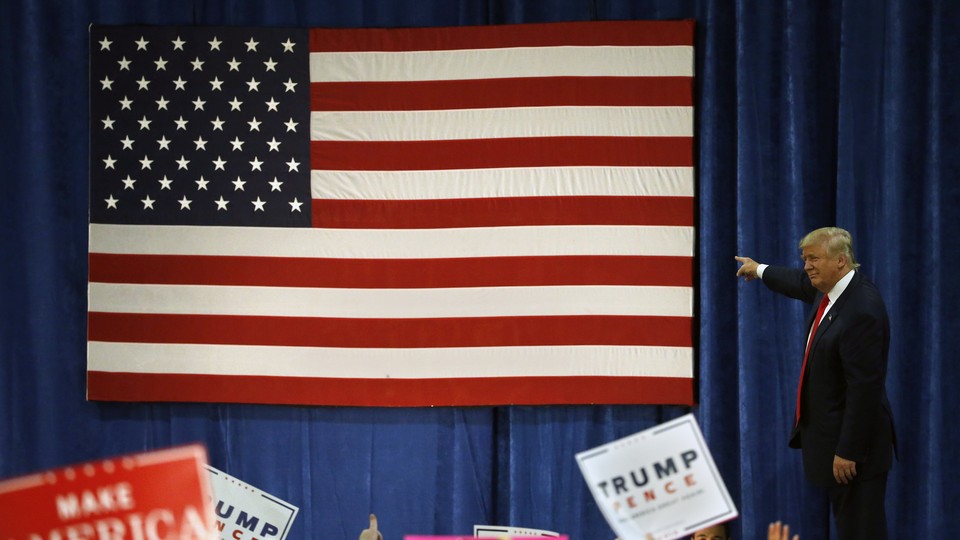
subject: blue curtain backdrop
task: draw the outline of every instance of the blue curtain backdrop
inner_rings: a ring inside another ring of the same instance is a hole
[[[290,538],[355,539],[374,511],[388,540],[410,533],[470,533],[473,523],[496,523],[559,530],[578,540],[612,539],[576,468],[573,453],[687,413],[686,408],[638,406],[381,409],[185,404],[90,403],[84,400],[87,212],[87,28],[89,23],[305,26],[451,26],[603,19],[696,19],[699,233],[699,405],[693,408],[742,515],[734,527],[741,538],[762,538],[769,520],[784,519],[809,540],[829,537],[827,506],[803,480],[798,453],[785,447],[801,356],[804,305],[774,296],[761,285],[735,281],[735,253],[767,262],[798,265],[796,242],[808,230],[833,223],[852,231],[863,270],[885,293],[893,330],[888,387],[897,422],[900,458],[891,474],[887,502],[893,538],[932,538],[948,534],[948,518],[960,508],[960,466],[955,458],[958,438],[947,422],[960,417],[957,394],[960,288],[950,274],[960,266],[960,72],[950,66],[960,58],[960,2],[909,0],[685,0],[229,0],[185,1],[5,0],[0,3],[0,273],[0,478],[117,454],[197,441],[207,444],[213,465],[301,507]]]

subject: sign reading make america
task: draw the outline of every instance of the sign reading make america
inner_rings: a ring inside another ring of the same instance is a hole
[[[203,468],[206,462],[206,451],[202,445],[189,445],[169,449],[104,459],[6,480],[0,482],[0,538],[7,540],[37,540],[88,539],[134,540],[169,538],[185,540],[217,540],[207,473]]]
[[[693,21],[613,21],[450,28],[338,29],[93,26],[90,31],[90,170],[88,398],[98,400],[239,402],[379,406],[693,402],[694,194]]]

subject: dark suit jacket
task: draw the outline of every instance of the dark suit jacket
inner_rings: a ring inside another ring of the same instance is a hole
[[[877,288],[857,271],[850,283],[822,320],[811,345],[801,399],[801,421],[791,434],[790,447],[802,449],[805,474],[815,484],[827,488],[837,486],[831,470],[834,454],[856,462],[858,477],[864,479],[887,472],[891,466],[895,439],[892,415],[885,388],[890,332],[886,308]],[[822,295],[814,288],[803,270],[769,266],[764,271],[762,280],[771,290],[815,305],[808,317],[804,335],[806,339]]]

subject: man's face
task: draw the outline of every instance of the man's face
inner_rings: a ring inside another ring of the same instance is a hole
[[[700,530],[694,533],[692,540],[728,540],[728,537],[725,533],[725,528],[721,525],[715,526]]]
[[[844,256],[831,257],[823,244],[813,244],[802,249],[802,259],[804,263],[804,269],[813,286],[824,293],[829,292],[845,273],[846,261]]]

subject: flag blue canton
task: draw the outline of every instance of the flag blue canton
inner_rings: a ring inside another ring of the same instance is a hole
[[[308,34],[305,29],[263,28],[96,27],[91,28],[91,106],[90,219],[92,223],[264,226],[310,226],[310,127],[308,65]]]

